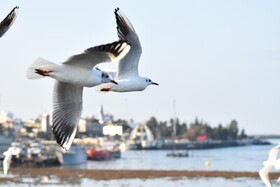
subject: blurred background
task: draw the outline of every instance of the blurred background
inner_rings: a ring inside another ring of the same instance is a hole
[[[39,57],[58,63],[62,62],[72,55],[81,53],[87,48],[118,40],[114,13],[114,9],[119,7],[132,23],[140,39],[143,50],[139,65],[140,75],[149,77],[160,85],[149,87],[142,92],[124,93],[101,93],[92,88],[84,89],[83,112],[76,138],[77,150],[84,149],[78,160],[92,156],[91,160],[75,168],[94,169],[110,169],[207,170],[248,171],[256,172],[262,167],[262,163],[267,157],[268,152],[278,140],[279,136],[280,87],[278,83],[280,79],[280,45],[280,26],[278,9],[280,2],[255,0],[244,1],[240,0],[232,1],[212,0],[190,1],[126,1],[122,0],[96,1],[57,1],[51,0],[44,2],[11,0],[0,3],[0,20],[4,19],[15,6],[19,6],[17,19],[5,35],[1,37],[0,74],[0,124],[2,152],[13,146],[19,148],[17,153],[22,153],[23,160],[16,160],[20,166],[33,158],[31,148],[36,147],[35,155],[47,147],[51,149],[43,151],[64,156],[69,156],[56,147],[51,131],[52,91],[54,80],[47,78],[29,81],[25,74],[28,67]],[[201,183],[195,181],[189,184],[184,180],[172,185],[206,186],[207,180]],[[250,180],[252,183],[245,185],[250,186],[262,185],[260,179]],[[55,167],[67,167],[56,157],[47,157],[59,162]],[[245,186],[244,181],[239,183],[232,179],[232,186]],[[217,186],[224,183],[223,178],[210,183]],[[117,68],[117,63],[101,65],[108,68]],[[99,157],[93,156],[95,151],[99,153]],[[100,162],[93,159],[105,161]]]

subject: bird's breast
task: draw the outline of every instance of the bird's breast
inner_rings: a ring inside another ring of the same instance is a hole
[[[119,85],[115,85],[110,89],[113,91],[122,92],[126,92],[141,91],[145,89],[146,87],[146,85],[142,83],[142,81],[137,80],[139,79],[124,79],[122,80],[116,80],[118,84]]]

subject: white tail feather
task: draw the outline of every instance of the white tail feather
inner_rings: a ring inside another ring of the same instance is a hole
[[[38,69],[46,71],[51,71],[56,64],[53,63],[47,60],[42,58],[39,58],[35,60],[27,70],[26,75],[28,79],[36,79],[45,77],[43,76],[42,76],[36,73],[35,70],[36,69]]]

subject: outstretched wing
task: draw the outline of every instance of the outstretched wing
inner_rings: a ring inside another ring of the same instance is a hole
[[[84,53],[78,54],[70,57],[64,62],[62,63],[66,64],[70,64],[88,69],[91,69],[96,65],[103,62],[107,62],[118,61],[122,59],[129,51],[130,50],[130,46],[126,41],[122,40],[103,45],[92,47],[85,50]]]
[[[277,158],[278,153],[280,148],[280,145],[278,145],[274,147],[269,151],[268,158],[268,160],[274,162]]]
[[[2,165],[3,165],[3,171],[4,175],[7,175],[8,171],[10,167],[12,157],[14,148],[10,147],[8,150],[3,153],[3,155],[6,157],[4,157]]]
[[[259,171],[259,175],[261,179],[266,186],[267,187],[272,187],[269,176],[269,172],[271,168],[271,166],[265,166]]]
[[[53,100],[52,125],[52,129],[56,140],[58,144],[64,148],[64,149],[69,150],[72,143],[76,134],[78,124],[82,110],[82,99],[83,87],[67,83],[56,81],[55,84],[53,94]]]
[[[142,51],[141,43],[140,42],[138,36],[135,31],[135,30],[130,22],[126,16],[117,8],[116,10],[115,8],[115,14],[117,26],[118,35],[121,40],[126,40],[131,46],[131,48],[127,55],[119,62],[117,78],[119,79],[123,78],[127,76],[138,76],[138,66],[140,58]]]
[[[2,37],[11,26],[15,20],[15,19],[17,15],[17,10],[19,7],[17,6],[13,8],[13,9],[5,18],[0,24],[0,37]]]

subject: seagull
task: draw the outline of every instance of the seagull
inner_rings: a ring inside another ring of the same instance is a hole
[[[9,149],[3,153],[4,157],[3,162],[3,171],[4,175],[7,175],[9,168],[11,163],[12,157],[16,148],[14,147],[9,147]]]
[[[119,84],[107,73],[102,71],[95,67],[98,63],[117,61],[121,60],[130,50],[130,46],[125,40],[120,40],[115,42],[86,49],[83,53],[71,56],[64,62],[60,65],[50,62],[42,58],[38,58],[27,70],[27,78],[32,79],[46,77],[50,77],[56,80],[54,87],[53,96],[52,128],[55,137],[58,144],[64,149],[69,150],[75,136],[82,109],[82,99],[83,87],[92,87],[102,83],[111,82],[115,84]]]
[[[140,58],[142,52],[142,48],[137,34],[135,30],[130,22],[126,16],[117,8],[114,13],[115,13],[116,21],[117,25],[118,37],[122,40],[126,40],[131,46],[129,53],[119,62],[118,67],[118,72],[102,69],[114,77],[114,80],[118,81],[118,86],[110,83],[99,85],[96,89],[103,92],[110,92],[108,91],[119,92],[125,92],[140,91],[145,90],[147,86],[152,85],[159,85],[158,83],[154,82],[149,78],[139,76],[138,71],[138,66]]]
[[[2,37],[11,26],[15,20],[17,15],[17,10],[19,7],[17,6],[13,8],[13,9],[5,18],[0,24],[0,37]]]
[[[272,185],[269,178],[269,172],[273,166],[276,169],[280,169],[280,159],[277,159],[277,155],[279,151],[280,147],[280,144],[276,146],[272,148],[269,152],[268,156],[268,160],[264,161],[263,163],[264,167],[259,171],[259,175],[263,182],[266,186],[267,187],[272,187]]]

